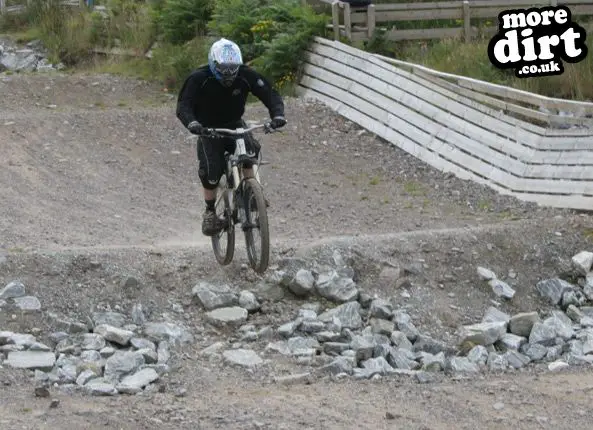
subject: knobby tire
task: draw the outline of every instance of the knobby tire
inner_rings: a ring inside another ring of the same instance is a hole
[[[219,234],[226,235],[227,243],[226,251],[222,252],[220,248],[220,237],[217,235],[211,237],[213,250],[216,258],[220,265],[226,265],[230,264],[234,257],[235,239],[235,231],[229,196],[233,193],[226,187],[219,191],[223,194],[217,203],[217,206],[221,198],[224,205],[224,215],[227,221],[226,230],[221,231]]]
[[[255,178],[245,179],[243,191],[243,197],[246,219],[247,223],[251,223],[251,208],[250,206],[251,196],[255,197],[255,202],[257,206],[257,210],[259,221],[259,227],[261,251],[261,255],[258,262],[257,256],[253,253],[254,240],[250,229],[244,231],[248,257],[252,269],[259,274],[263,273],[267,270],[269,262],[269,252],[270,248],[269,237],[269,231],[267,211],[262,187]]]

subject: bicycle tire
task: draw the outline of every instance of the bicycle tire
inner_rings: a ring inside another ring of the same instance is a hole
[[[262,187],[255,178],[249,178],[244,181],[243,188],[243,198],[246,220],[247,223],[251,223],[251,212],[249,203],[251,194],[255,199],[259,221],[259,229],[261,238],[260,242],[261,248],[261,256],[258,260],[252,248],[255,244],[252,234],[252,229],[244,229],[245,238],[248,258],[251,268],[259,274],[263,273],[267,270],[269,262],[269,252],[270,248],[269,237],[269,230],[267,210]]]
[[[221,233],[227,237],[227,245],[225,253],[221,251],[220,242],[220,237],[217,235],[211,237],[213,251],[217,260],[220,265],[227,265],[231,263],[234,257],[235,239],[235,233],[233,216],[230,204],[230,196],[232,195],[232,191],[226,188],[222,191],[223,195],[222,198],[224,205],[224,214],[227,220],[226,228]]]

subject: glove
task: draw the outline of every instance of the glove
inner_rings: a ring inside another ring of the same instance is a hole
[[[204,127],[197,121],[193,121],[189,123],[187,127],[190,132],[197,135],[202,134],[204,131]]]
[[[282,116],[278,116],[274,118],[273,118],[269,124],[272,129],[275,129],[283,127],[287,123],[284,117]]]

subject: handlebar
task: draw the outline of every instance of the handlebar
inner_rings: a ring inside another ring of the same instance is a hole
[[[205,130],[206,132],[215,133],[221,133],[235,135],[242,135],[252,131],[256,129],[263,128],[267,127],[267,124],[258,124],[247,128],[243,128],[242,132],[238,131],[238,129],[216,128],[206,128]]]
[[[221,128],[205,128],[203,132],[199,135],[206,137],[223,137],[220,135],[236,135],[234,136],[244,135],[252,131],[257,129],[264,128],[266,133],[271,133],[277,130],[271,128],[269,123],[264,124],[257,124],[250,127],[242,128],[242,131],[239,131],[240,127],[235,129]]]

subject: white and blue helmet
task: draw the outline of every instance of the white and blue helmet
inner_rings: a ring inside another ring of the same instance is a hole
[[[232,84],[236,77],[240,67],[243,63],[241,51],[237,44],[224,38],[222,38],[213,43],[210,49],[208,57],[208,63],[211,71],[219,82],[223,85],[228,87]]]

